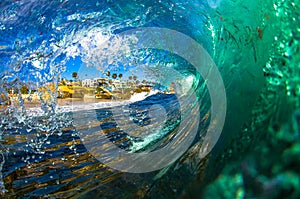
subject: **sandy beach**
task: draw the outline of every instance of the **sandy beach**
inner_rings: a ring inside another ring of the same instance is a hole
[[[116,99],[106,99],[88,98],[66,98],[62,99],[58,98],[56,100],[56,104],[60,107],[84,105],[89,105],[98,103],[103,102],[105,103],[110,102],[120,102],[124,100]],[[30,101],[26,99],[24,101],[24,106],[26,109],[35,108],[39,108],[41,105],[41,101],[39,100],[34,100]],[[9,105],[2,105],[1,107],[2,109],[9,106],[12,107],[20,107],[20,103],[18,99],[13,98],[10,100],[11,104]]]

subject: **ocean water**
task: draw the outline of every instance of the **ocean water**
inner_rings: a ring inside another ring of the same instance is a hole
[[[249,173],[256,168],[252,160],[240,161],[258,149],[263,155],[271,144],[266,142],[272,135],[279,140],[291,131],[298,132],[296,109],[299,107],[300,85],[299,51],[300,47],[299,2],[291,0],[285,1],[273,0],[253,1],[231,0],[136,0],[132,1],[114,0],[38,0],[1,0],[0,5],[0,91],[1,97],[0,117],[0,195],[4,198],[178,198],[242,198],[253,197],[278,198],[282,196],[298,198],[297,192],[289,195],[269,194],[270,190],[292,184],[297,191],[297,172],[281,174],[277,165],[272,174],[263,173],[269,164],[259,165],[264,184]],[[151,82],[156,90],[148,94],[133,97],[129,100],[92,103],[71,101],[67,106],[59,106],[57,87],[60,78],[74,79],[71,74],[78,71],[79,79],[105,77],[108,72],[124,75],[117,80],[129,82],[129,76],[137,76],[139,81]],[[35,91],[41,102],[28,105],[31,98],[23,99],[20,92],[16,92],[14,101],[8,101],[11,90],[20,91],[25,84],[30,91]],[[286,138],[296,152],[299,135],[293,134],[292,138]],[[227,167],[237,168],[242,161],[244,171],[240,172]],[[279,180],[272,186],[272,175]],[[294,182],[288,182],[288,176],[293,176]],[[284,127],[290,122],[294,128]],[[216,194],[215,188],[225,192]]]

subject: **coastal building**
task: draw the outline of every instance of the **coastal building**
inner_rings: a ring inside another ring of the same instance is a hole
[[[86,79],[82,80],[82,86],[85,87],[94,87],[106,85],[108,84],[108,82],[106,78],[95,78],[91,79]]]
[[[82,80],[82,86],[85,87],[93,87],[94,83],[93,84],[93,79],[84,79],[86,80]]]
[[[127,88],[128,86],[128,82],[120,80],[112,80],[111,84],[112,84],[115,89]]]
[[[81,81],[82,88],[83,87],[90,88],[94,88],[101,87],[106,89],[111,92],[116,93],[114,94],[120,93],[124,94],[124,93],[132,91],[133,92],[150,92],[153,86],[153,83],[145,81],[144,81],[140,83],[137,81],[132,80],[130,81],[125,81],[118,79],[98,78],[94,78],[92,79],[85,79]]]

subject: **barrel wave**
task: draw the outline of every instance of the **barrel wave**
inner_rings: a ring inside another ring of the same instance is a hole
[[[293,74],[300,74],[295,62],[300,58],[295,55],[299,49],[299,26],[286,22],[299,12],[298,4],[267,0],[254,2],[238,0],[185,1],[181,0],[136,0],[132,1],[116,0],[53,0],[21,0],[17,1],[3,0],[0,4],[0,117],[0,188],[2,197],[33,198],[45,197],[56,198],[114,198],[118,197],[161,198],[188,197],[189,191],[201,194],[207,185],[215,180],[224,166],[248,153],[250,148],[259,143],[264,131],[274,125],[286,121],[283,115],[291,116],[300,96],[299,81]],[[194,50],[196,45],[201,47],[201,51]],[[189,46],[187,41],[196,43]]]

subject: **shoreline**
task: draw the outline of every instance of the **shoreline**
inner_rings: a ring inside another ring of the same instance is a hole
[[[111,99],[89,98],[56,98],[56,100],[53,100],[52,103],[54,102],[57,106],[57,108],[61,109],[60,108],[68,110],[83,110],[87,108],[88,107],[92,109],[97,108],[102,108],[131,103],[133,102],[140,101],[151,95],[158,93],[158,91],[153,91],[155,92],[145,92],[132,94],[130,98],[126,99]],[[41,109],[41,104],[42,104],[40,100],[35,98],[30,101],[26,98],[24,96],[23,100],[23,104],[26,111],[37,110]],[[3,110],[7,108],[7,107],[16,108],[21,108],[18,98],[14,97],[10,97],[10,104],[6,105],[0,106],[0,109]],[[49,99],[48,101],[50,103],[51,103]]]
[[[62,99],[58,98],[56,100],[56,105],[57,103],[58,107],[69,107],[81,105],[90,105],[97,104],[102,102],[104,103],[113,102],[111,103],[118,102],[127,101],[129,100],[115,99],[106,99],[88,98],[66,98]],[[39,108],[41,105],[41,101],[37,100],[27,101],[29,100],[24,100],[24,105],[25,109]],[[20,104],[18,100],[14,99],[12,100],[11,101],[11,105],[7,105],[12,107],[16,107],[20,106]]]

